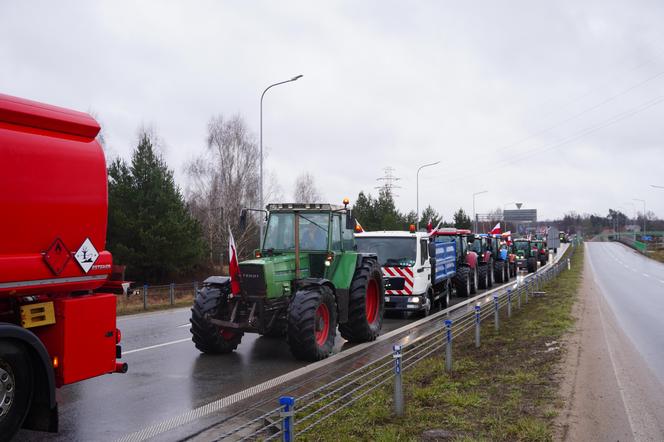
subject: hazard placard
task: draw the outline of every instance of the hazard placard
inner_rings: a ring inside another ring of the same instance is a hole
[[[97,251],[88,237],[75,253],[75,258],[85,273],[87,273],[94,264],[97,259],[99,255],[98,251]]]

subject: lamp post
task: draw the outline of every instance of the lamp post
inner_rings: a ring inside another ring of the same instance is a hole
[[[262,210],[264,209],[263,190],[263,99],[267,91],[273,87],[295,81],[304,76],[302,74],[294,76],[290,79],[272,84],[265,88],[261,95],[260,104],[260,125],[259,134],[260,156],[259,176],[260,184],[259,194],[260,208]],[[259,222],[260,236],[259,243],[261,249],[263,244],[263,221]]]
[[[474,232],[477,232],[477,218],[475,210],[475,198],[476,196],[481,194],[488,193],[488,190],[484,190],[479,192],[473,193],[473,212],[474,228]]]
[[[631,205],[633,209],[633,215],[635,223],[636,221],[636,207],[634,203],[634,202],[629,201],[624,203],[624,204],[629,205]],[[634,229],[633,231],[634,241],[636,238],[636,233]]]
[[[647,234],[646,233],[646,201],[643,199],[633,198],[634,201],[638,201],[643,203],[643,235]]]
[[[651,184],[651,187],[659,189],[664,189],[664,186],[656,185]]]
[[[417,171],[416,178],[416,231],[419,231],[419,174],[421,170],[423,168],[436,165],[440,163],[440,161],[435,161],[437,162],[425,164],[419,167]]]

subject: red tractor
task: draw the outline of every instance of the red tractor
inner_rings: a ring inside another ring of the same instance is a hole
[[[58,418],[55,388],[107,373],[127,371],[127,364],[115,361],[121,357],[120,333],[116,326],[116,298],[114,294],[96,292],[106,283],[112,270],[112,256],[105,248],[107,221],[107,175],[104,153],[95,138],[100,129],[96,121],[86,114],[0,94],[0,206],[3,214],[0,218],[0,231],[4,234],[0,246],[0,440],[10,439],[21,428],[57,432]]]
[[[457,296],[465,297],[476,293],[479,285],[478,274],[478,257],[476,253],[472,251],[469,244],[475,240],[475,236],[469,230],[452,228],[443,228],[432,231],[430,236],[434,242],[449,242],[454,241],[457,259],[456,268],[456,274],[453,278]]]

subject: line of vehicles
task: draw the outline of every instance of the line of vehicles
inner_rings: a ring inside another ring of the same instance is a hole
[[[549,259],[548,248],[558,248],[558,233],[552,234],[548,245],[543,238],[519,238],[512,241],[511,235],[502,233],[476,234],[467,229],[437,228],[427,232],[418,232],[413,225],[409,231],[357,232],[357,225],[345,198],[343,206],[327,204],[270,204],[265,211],[267,226],[262,243],[252,259],[238,263],[236,275],[208,277],[196,295],[191,318],[192,339],[197,348],[204,353],[228,353],[236,350],[245,332],[285,338],[293,355],[301,360],[316,361],[331,355],[337,330],[346,341],[357,343],[375,340],[380,332],[385,311],[417,312],[426,315],[436,309],[447,307],[453,294],[465,297],[516,277],[519,268],[532,273]],[[244,209],[240,224],[245,224],[248,212],[257,209]]]

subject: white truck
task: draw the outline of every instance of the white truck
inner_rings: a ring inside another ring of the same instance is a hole
[[[425,232],[394,231],[356,232],[355,237],[358,251],[376,253],[386,282],[385,293],[385,311],[408,311],[419,312],[426,316],[433,308],[446,308],[449,304],[452,291],[452,278],[456,272],[456,251],[454,242],[444,243],[431,242],[429,234]]]

